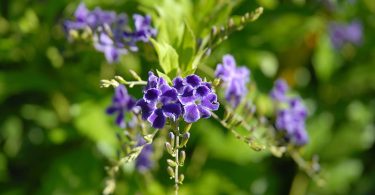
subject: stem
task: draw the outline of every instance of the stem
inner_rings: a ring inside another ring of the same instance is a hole
[[[175,146],[176,150],[175,161],[177,164],[175,168],[175,195],[178,195],[179,186],[178,185],[179,181],[178,172],[179,164],[178,160],[179,156],[179,134],[177,129],[177,132],[175,134]]]

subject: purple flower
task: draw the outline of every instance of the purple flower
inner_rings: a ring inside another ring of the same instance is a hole
[[[149,72],[148,82],[144,90],[144,95],[142,99],[138,101],[136,105],[141,107],[142,114],[142,118],[150,122],[154,128],[160,129],[164,127],[167,119],[168,118],[175,120],[182,114],[181,104],[179,102],[177,98],[178,94],[176,89],[169,86],[167,82],[161,77],[157,77],[151,72]]]
[[[285,101],[287,97],[286,98],[286,93],[288,90],[288,86],[285,80],[281,79],[278,79],[275,83],[275,85],[273,89],[271,90],[270,95],[273,100],[280,101]]]
[[[290,98],[286,96],[288,90],[288,86],[284,80],[279,79],[275,83],[275,85],[270,94],[271,98],[278,103],[278,109],[275,124],[277,130],[285,132],[285,138],[290,142],[296,145],[300,146],[305,145],[308,141],[308,137],[305,126],[305,122],[307,117],[307,110],[300,98]]]
[[[209,118],[211,115],[211,111],[218,110],[219,106],[217,99],[217,95],[213,92],[209,83],[205,82],[198,76],[193,74],[188,76],[184,79],[178,77],[173,80],[174,87],[179,93],[178,98],[180,102],[183,106],[183,117],[186,122],[191,123],[195,122],[201,118]]]
[[[115,43],[114,42],[107,34],[103,32],[104,33],[100,33],[98,37],[97,36],[94,42],[94,46],[96,49],[97,50],[103,52],[107,61],[110,63],[116,62],[119,60],[120,56],[128,53],[126,49],[124,48],[116,47]]]
[[[147,15],[148,16],[143,16],[138,14],[134,14],[133,17],[135,26],[134,37],[135,40],[138,41],[148,42],[150,37],[156,36],[157,31],[155,30],[157,29],[152,28],[151,23],[151,17]]]
[[[341,24],[334,22],[330,24],[329,32],[331,41],[334,47],[338,49],[343,47],[345,44],[350,43],[356,45],[357,45],[361,44],[362,40],[363,33],[362,24],[358,21],[354,21],[349,24]]]
[[[151,36],[156,36],[156,30],[151,25],[151,16],[142,16],[136,13],[133,17],[134,21],[134,28],[130,27],[129,24],[127,15],[122,13],[117,15],[115,12],[102,10],[101,8],[96,8],[92,11],[88,10],[84,3],[81,3],[77,8],[74,14],[75,20],[70,21],[70,20],[64,22],[64,30],[69,36],[71,31],[86,31],[93,35],[94,43],[94,47],[105,55],[106,60],[110,63],[118,62],[121,56],[128,53],[129,50],[133,52],[138,51],[137,42],[148,42]],[[68,40],[72,38],[68,36]]]
[[[132,111],[134,107],[136,102],[134,98],[129,95],[125,86],[123,85],[119,85],[119,86],[115,88],[115,93],[112,100],[112,105],[107,108],[106,112],[111,115],[113,114],[117,114],[116,121],[116,123],[119,127],[124,128],[126,127],[126,123],[124,117],[125,117],[125,113],[128,112]]]
[[[305,107],[303,105],[300,99],[293,99],[289,100],[289,107],[285,109],[278,111],[276,121],[276,125],[277,129],[287,132],[286,133],[289,140],[297,145],[303,145],[307,143],[308,142],[308,138],[305,127],[305,122],[307,115],[307,111]]]
[[[135,162],[135,165],[138,171],[140,172],[144,172],[148,170],[152,167],[153,163],[151,157],[153,152],[153,148],[151,144],[147,144],[145,140],[141,137],[139,137],[137,146],[145,145],[137,158]]]
[[[246,85],[249,81],[250,76],[250,72],[248,68],[244,67],[236,67],[236,63],[235,60],[232,55],[227,54],[223,56],[223,60],[222,64],[218,64],[215,72],[215,76],[223,80],[224,87],[226,88],[225,97],[228,102],[233,106],[231,107],[237,107],[238,105],[241,101],[244,96],[246,96],[247,90]]]

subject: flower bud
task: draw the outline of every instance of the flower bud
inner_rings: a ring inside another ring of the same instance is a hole
[[[170,143],[168,142],[166,142],[165,145],[167,151],[170,155],[175,156],[173,149]]]
[[[168,166],[167,171],[171,179],[174,178],[174,171],[172,167]]]
[[[167,159],[167,161],[168,165],[172,167],[176,167],[177,165],[178,164],[174,161],[170,159]]]
[[[189,132],[185,132],[187,133],[183,134],[180,145],[178,146],[181,148],[185,146],[188,141],[190,137],[190,133]]]
[[[184,175],[182,174],[180,174],[178,180],[178,181],[181,185],[184,179]]]
[[[184,162],[186,158],[186,154],[185,151],[180,151],[179,156],[178,162],[180,166],[183,166]]]
[[[170,144],[171,142],[171,147],[173,148],[174,147],[175,139],[175,135],[171,132],[169,132],[167,140]]]

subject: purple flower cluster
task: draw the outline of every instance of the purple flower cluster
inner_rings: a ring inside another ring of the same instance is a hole
[[[126,87],[123,85],[119,85],[119,86],[115,88],[115,93],[112,100],[112,105],[107,108],[106,112],[109,114],[117,114],[116,121],[116,123],[119,127],[124,128],[127,126],[125,120],[125,114],[126,112],[130,112],[134,109],[136,102],[136,100],[128,94]]]
[[[271,98],[276,102],[280,104],[285,104],[286,107],[279,108],[277,112],[276,121],[276,127],[277,129],[286,133],[286,139],[291,142],[299,146],[305,145],[308,141],[308,137],[305,126],[305,121],[307,117],[307,110],[300,98],[290,98],[286,96],[287,90],[288,92],[288,87],[285,81],[281,80],[277,80],[273,89],[270,94]]]
[[[64,22],[64,30],[69,34],[70,31],[79,30],[85,30],[93,34],[94,47],[99,51],[104,53],[106,60],[110,63],[117,62],[121,56],[129,52],[127,51],[137,51],[138,49],[136,42],[148,42],[150,37],[156,36],[156,30],[151,27],[151,20],[150,16],[144,16],[134,13],[133,18],[135,26],[133,29],[129,26],[127,15],[123,14],[118,15],[112,11],[106,11],[96,7],[93,11],[88,10],[84,3],[81,3],[77,8],[74,14],[76,20],[72,21],[69,20]]]
[[[335,23],[335,22],[330,24],[329,32],[331,41],[334,47],[338,49],[343,47],[345,44],[350,43],[357,45],[361,44],[362,40],[363,33],[362,24],[358,21],[354,21],[349,24],[343,24]]]
[[[207,118],[211,117],[211,111],[215,111],[219,109],[219,104],[217,100],[217,96],[212,90],[211,84],[207,82],[202,81],[202,80],[199,76],[192,74],[183,79],[180,77],[178,77],[173,80],[174,88],[178,90],[179,95],[178,98],[183,107],[183,117],[186,122],[191,123],[198,121],[201,118]]]
[[[236,63],[233,56],[228,54],[223,56],[222,64],[218,64],[215,72],[215,76],[223,80],[224,87],[226,88],[225,96],[226,100],[230,103],[233,108],[237,107],[247,92],[246,84],[250,81],[250,72],[248,68],[244,67],[236,67]]]
[[[173,80],[173,84],[172,88],[162,77],[157,77],[151,72],[149,72],[148,82],[144,90],[144,97],[138,101],[136,105],[140,107],[142,112],[142,118],[150,122],[154,128],[162,129],[163,128],[168,118],[175,121],[181,116],[183,116],[184,120],[189,123],[195,122],[201,118],[209,118],[211,115],[211,111],[218,109],[219,105],[216,94],[213,92],[210,84],[202,81],[200,77],[196,75],[190,75],[183,79],[181,77],[177,77]]]
[[[139,137],[138,140],[137,146],[145,145],[137,158],[135,162],[135,165],[138,171],[140,172],[144,172],[148,170],[153,166],[153,162],[151,158],[153,152],[153,148],[151,144],[146,144],[146,141],[141,137]]]

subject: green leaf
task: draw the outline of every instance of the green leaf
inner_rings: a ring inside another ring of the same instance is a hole
[[[164,42],[159,43],[153,39],[151,39],[151,41],[154,46],[158,56],[159,62],[160,65],[163,70],[163,72],[169,76],[176,76],[174,75],[170,75],[171,72],[177,73],[179,66],[178,59],[179,57],[175,49],[170,45]]]
[[[171,83],[171,79],[168,77],[169,76],[163,73],[158,70],[156,70],[159,77],[163,77],[168,83]]]
[[[185,22],[183,34],[178,50],[177,50],[180,56],[179,60],[180,66],[184,70],[193,62],[193,58],[195,54],[196,44],[196,39],[194,34],[192,30],[188,24],[186,23]]]
[[[325,81],[329,80],[330,78],[339,67],[340,65],[340,61],[336,55],[335,56],[336,53],[333,48],[330,42],[328,35],[325,35],[320,39],[318,47],[316,52],[313,58],[314,68],[317,75],[320,80]]]

